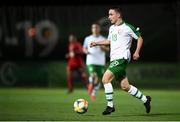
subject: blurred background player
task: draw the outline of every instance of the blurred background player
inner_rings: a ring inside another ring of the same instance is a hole
[[[66,58],[68,59],[67,72],[67,79],[68,89],[68,93],[71,93],[73,90],[73,77],[72,75],[73,71],[77,71],[83,82],[87,89],[88,85],[88,81],[87,76],[85,72],[85,68],[82,55],[83,55],[83,50],[82,46],[77,40],[76,36],[72,34],[70,35],[69,36],[69,40],[68,51],[69,51],[67,55],[66,53]]]
[[[105,51],[109,51],[109,48],[104,46],[101,46],[90,48],[90,46],[89,46],[92,41],[96,41],[96,42],[106,39],[100,33],[100,25],[96,23],[93,23],[91,27],[92,34],[86,37],[84,41],[83,48],[84,53],[88,54],[87,55],[86,58],[86,64],[88,69],[89,75],[89,84],[88,91],[91,96],[91,100],[94,101],[96,99],[95,95],[97,90],[100,88],[101,84],[101,79],[105,70],[105,64],[106,60]]]

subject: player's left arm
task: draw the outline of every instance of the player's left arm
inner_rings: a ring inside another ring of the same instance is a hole
[[[140,35],[137,40],[137,44],[136,49],[133,55],[133,59],[136,60],[138,60],[140,56],[140,51],[142,47],[143,41],[143,39]]]

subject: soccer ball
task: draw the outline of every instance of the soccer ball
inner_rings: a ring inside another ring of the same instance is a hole
[[[79,99],[75,101],[74,104],[74,111],[80,114],[86,113],[88,109],[88,102],[84,99]]]

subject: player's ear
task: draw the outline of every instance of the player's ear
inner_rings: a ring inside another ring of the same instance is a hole
[[[121,18],[121,14],[119,13],[117,13],[118,18]]]
[[[118,18],[120,18],[120,14],[117,12],[115,13]]]

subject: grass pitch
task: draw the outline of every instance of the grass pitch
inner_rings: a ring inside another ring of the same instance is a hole
[[[134,98],[127,93],[120,90],[114,90],[114,102],[116,111],[110,115],[104,116],[100,113],[104,110],[106,106],[106,102],[103,89],[99,90],[97,96],[97,100],[94,102],[91,101],[85,89],[75,89],[72,94],[67,94],[66,89],[53,89],[19,88],[0,88],[0,120],[14,120],[18,121],[23,120],[34,120],[41,121],[46,120],[50,121],[54,120],[61,121],[61,120],[66,121],[97,121],[120,121],[118,120],[125,121],[129,120],[134,121],[144,120],[143,121],[168,121],[172,120],[174,121],[180,120],[180,90],[140,90],[147,95],[151,95],[152,99],[152,110],[150,114],[145,114],[145,109],[142,102],[138,99]],[[85,98],[89,103],[88,113],[83,114],[78,114],[73,111],[73,105],[74,101],[79,98]]]

